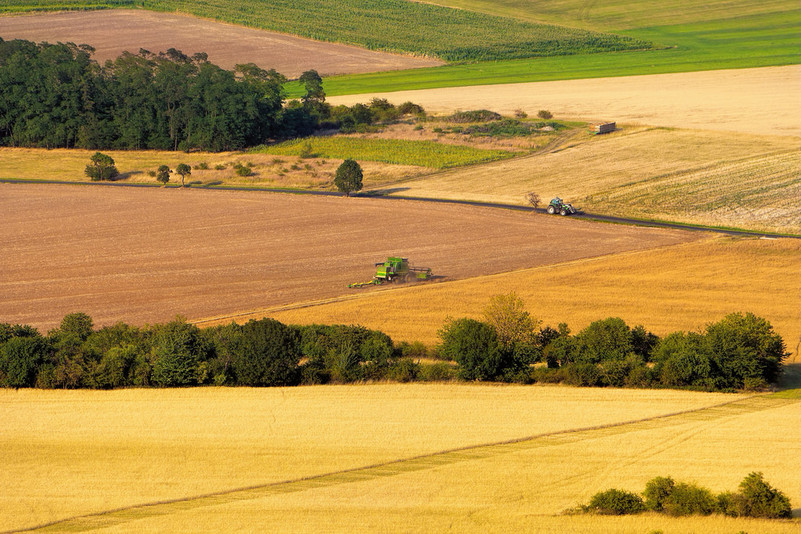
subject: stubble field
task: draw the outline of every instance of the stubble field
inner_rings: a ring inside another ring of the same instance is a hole
[[[123,321],[133,324],[171,320],[177,313],[192,318],[226,315],[254,309],[353,294],[347,284],[372,278],[375,263],[393,255],[408,256],[414,264],[427,266],[444,279],[455,280],[569,260],[680,243],[699,238],[689,232],[620,227],[485,208],[360,198],[295,196],[243,191],[200,191],[188,189],[139,189],[96,186],[0,184],[0,195],[4,209],[0,217],[0,241],[4,246],[0,264],[0,315],[6,323],[27,323],[46,329],[57,325],[65,314],[83,310],[100,325]]]

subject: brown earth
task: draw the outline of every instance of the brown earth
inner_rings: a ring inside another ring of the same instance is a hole
[[[406,255],[417,265],[428,266],[448,281],[612,253],[658,247],[696,239],[693,233],[608,225],[495,209],[395,200],[307,196],[239,191],[214,191],[66,185],[0,184],[0,322],[31,324],[43,330],[56,326],[65,314],[80,311],[90,314],[98,326],[123,321],[133,324],[167,321],[179,314],[192,318],[211,317],[311,300],[355,295],[357,291],[382,291],[388,287],[350,290],[347,283],[371,279],[374,263],[391,255]]]
[[[6,40],[19,38],[39,42],[73,42],[77,44],[89,44],[97,50],[93,57],[101,63],[117,57],[126,50],[137,54],[141,47],[155,53],[174,47],[188,55],[206,51],[211,62],[229,70],[236,64],[252,62],[265,69],[273,68],[291,79],[310,69],[315,69],[322,75],[361,73],[433,66],[444,64],[438,60],[371,51],[357,47],[316,41],[277,33],[216,22],[185,15],[161,13],[142,10],[115,10],[106,10],[6,16],[0,17],[0,37]]]

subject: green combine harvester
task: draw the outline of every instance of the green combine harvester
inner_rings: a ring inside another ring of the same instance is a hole
[[[433,276],[430,268],[424,267],[411,267],[407,258],[395,257],[390,257],[384,262],[375,263],[376,273],[373,279],[369,281],[349,284],[349,288],[358,288],[373,285],[378,285],[394,281],[399,282],[420,281],[429,279]]]

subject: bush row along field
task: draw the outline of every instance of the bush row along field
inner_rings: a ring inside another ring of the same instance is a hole
[[[546,203],[552,196],[559,196],[590,212],[708,224],[788,233],[801,233],[801,206],[789,200],[798,197],[801,162],[797,152],[798,138],[717,132],[621,126],[620,131],[604,136],[576,136],[556,151],[477,167],[453,170],[404,182],[404,195],[524,204],[527,191],[536,191]]]
[[[145,0],[130,2],[130,7],[140,6],[148,9],[172,12],[177,11],[231,23],[288,33],[323,41],[343,42],[377,50],[432,56],[449,61],[485,61],[526,57],[540,57],[650,48],[650,43],[634,38],[528,22],[403,0],[373,0],[366,2],[343,0],[322,3],[309,0],[280,2],[264,0],[247,2],[224,0],[212,0],[201,3],[182,0]],[[52,1],[48,4],[54,9],[71,6],[71,2]],[[48,2],[36,2],[34,6],[42,9]],[[76,7],[85,8],[86,2],[77,2]],[[25,6],[17,4],[13,9],[19,11]],[[112,2],[108,7],[119,7],[120,3]]]
[[[513,157],[515,153],[501,150],[488,150],[456,145],[444,144],[433,141],[424,141],[346,137],[317,137],[294,140],[257,150],[261,152],[276,155],[299,156],[309,151],[315,157],[344,159],[350,158],[362,161],[375,161],[393,164],[410,165],[440,169],[494,161]]]
[[[446,87],[625,76],[799,64],[799,56],[797,51],[801,46],[801,35],[797,30],[801,22],[801,11],[794,5],[778,13],[757,14],[706,22],[641,28],[636,30],[627,30],[627,34],[643,38],[667,47],[657,50],[623,51],[612,54],[596,54],[508,60],[475,64],[446,65],[441,67],[332,77],[325,79],[326,91],[329,96]],[[295,84],[288,84],[287,89],[293,97],[302,94]]]
[[[673,532],[791,532],[798,523],[716,517],[676,519],[650,515],[622,518],[559,515],[610,485],[636,491],[652,477],[667,474],[721,491],[732,488],[751,470],[762,470],[773,485],[787,492],[795,508],[801,496],[797,484],[798,402],[694,392],[430,384],[380,385],[303,388],[119,390],[113,392],[0,390],[0,413],[5,424],[0,450],[6,461],[0,479],[4,491],[0,503],[0,528],[7,530],[124,507],[303,478],[467,446],[636,420],[736,401],[728,411],[725,406],[653,421],[582,432],[569,432],[511,444],[435,456],[419,464],[404,462],[371,472],[344,473],[310,481],[214,498],[214,506],[177,503],[159,509],[158,515],[142,510],[112,517],[110,531],[174,531],[199,523],[213,530],[252,529],[295,532],[352,531],[356,523],[372,531],[440,531],[455,527],[458,531],[649,532],[658,529]]]
[[[617,316],[632,324],[647,324],[658,336],[677,330],[697,331],[732,310],[749,310],[768,319],[785,341],[794,361],[798,361],[798,346],[801,341],[801,280],[798,276],[798,266],[801,262],[801,243],[795,240],[726,239],[709,240],[652,251],[622,254],[436,285],[419,286],[391,291],[369,292],[357,299],[291,310],[259,312],[256,317],[266,314],[283,322],[299,324],[318,323],[357,323],[386,332],[397,341],[419,340],[432,345],[437,341],[437,330],[447,316],[480,318],[476,312],[495,294],[514,291],[524,300],[531,315],[553,326],[564,320],[574,329],[583,328],[600,316]],[[405,313],[388,317],[372,313],[376,309],[402,309]]]

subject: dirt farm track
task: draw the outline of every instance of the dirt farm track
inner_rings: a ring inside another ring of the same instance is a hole
[[[136,325],[170,320],[178,314],[195,319],[352,294],[347,283],[371,279],[374,263],[391,255],[406,255],[417,265],[429,266],[446,281],[625,251],[664,246],[698,238],[689,232],[608,225],[487,208],[359,198],[321,197],[254,192],[124,188],[78,185],[0,184],[0,322],[31,324],[44,330],[56,326],[65,314],[80,311],[90,314],[98,326],[123,321]]]

